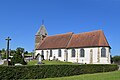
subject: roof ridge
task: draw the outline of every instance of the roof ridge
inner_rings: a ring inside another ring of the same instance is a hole
[[[73,34],[73,32],[66,32],[68,33],[58,34],[52,35],[50,36],[46,36],[49,37],[57,36],[69,34]]]
[[[103,31],[101,30],[93,30],[95,31],[83,32],[77,34],[83,34],[95,32]]]

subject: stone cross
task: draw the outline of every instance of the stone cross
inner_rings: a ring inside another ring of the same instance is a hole
[[[4,39],[7,40],[7,47],[6,56],[8,62],[9,52],[9,41],[12,40],[8,37],[9,38]]]

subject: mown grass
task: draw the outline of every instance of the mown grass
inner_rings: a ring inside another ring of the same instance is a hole
[[[67,62],[57,61],[53,61],[43,60],[42,62],[43,64],[41,65],[58,65],[67,64],[65,65],[69,64],[67,65],[72,64],[70,65],[74,64],[73,65],[75,64],[71,62]],[[28,65],[37,65],[38,64],[38,60],[33,60],[29,62],[28,61]]]
[[[38,80],[120,80],[120,71],[115,71],[113,72],[108,72],[102,73],[88,74],[80,75],[67,77],[51,78],[41,79]]]

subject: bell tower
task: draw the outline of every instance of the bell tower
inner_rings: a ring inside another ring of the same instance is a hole
[[[44,25],[42,21],[42,25],[41,25],[39,30],[38,31],[35,36],[35,49],[36,49],[38,45],[39,45],[48,34]]]

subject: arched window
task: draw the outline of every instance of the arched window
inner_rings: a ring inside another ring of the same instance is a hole
[[[61,49],[59,49],[58,52],[58,57],[61,57]]]
[[[50,49],[50,57],[52,57],[52,49]]]
[[[103,47],[101,50],[101,57],[106,57],[106,49]]]
[[[75,49],[72,49],[72,57],[75,57]]]
[[[84,49],[80,49],[80,57],[84,57],[85,56],[85,52]]]

